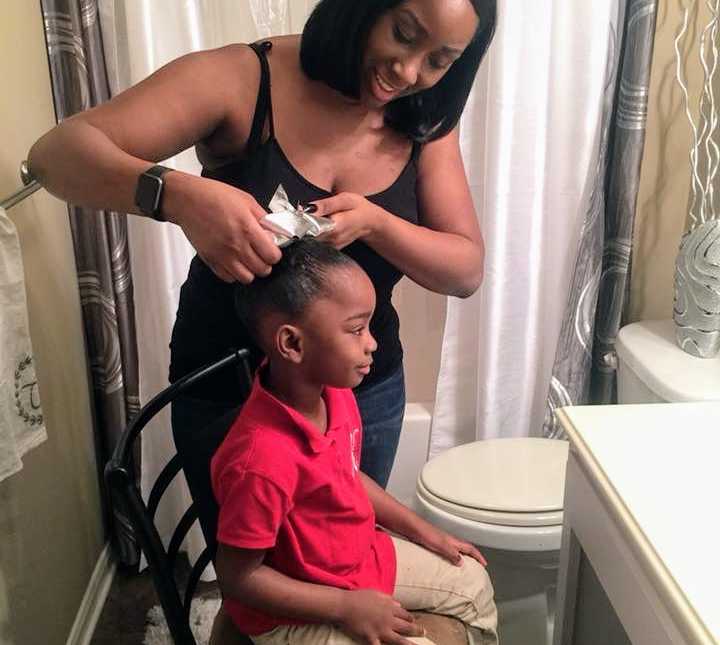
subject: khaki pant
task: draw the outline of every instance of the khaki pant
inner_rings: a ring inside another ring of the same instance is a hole
[[[393,596],[408,610],[421,610],[455,617],[467,625],[475,645],[497,645],[497,613],[493,598],[493,589],[485,568],[472,558],[464,557],[462,565],[457,567],[433,553],[411,542],[393,537],[397,559],[397,578]],[[301,626],[282,626],[261,635],[251,637],[255,645],[357,645],[357,641],[331,625],[305,625]],[[210,645],[232,645],[234,641],[227,621],[220,618],[216,623]],[[418,645],[439,645],[424,637],[416,637],[407,639]]]

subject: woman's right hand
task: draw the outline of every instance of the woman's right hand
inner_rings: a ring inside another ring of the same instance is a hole
[[[163,212],[169,220],[179,225],[201,258],[219,278],[226,282],[250,283],[256,276],[265,276],[269,274],[272,266],[281,258],[281,252],[274,242],[271,234],[260,226],[259,220],[267,213],[250,194],[221,182],[180,172],[171,172],[166,175],[166,190],[163,201]]]
[[[343,612],[339,626],[344,630],[368,645],[413,645],[406,637],[421,636],[425,633],[423,628],[415,622],[413,616],[396,600],[390,596],[374,590],[362,589],[347,592],[343,608]]]

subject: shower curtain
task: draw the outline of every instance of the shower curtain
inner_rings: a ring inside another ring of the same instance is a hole
[[[627,313],[633,231],[644,147],[651,64],[654,43],[657,0],[630,0],[627,5],[614,104],[606,103],[601,135],[601,148],[595,173],[590,183],[592,189],[584,222],[566,311],[557,347],[543,429],[545,436],[561,438],[563,434],[554,412],[559,406],[587,403],[613,403],[617,402],[615,340]]]
[[[579,2],[516,0],[499,0],[499,28],[461,124],[463,150],[487,251],[484,283],[478,293],[467,301],[449,300],[430,446],[430,456],[456,445],[485,438],[553,435],[552,414],[546,424],[546,410],[561,400],[554,393],[572,388],[580,377],[574,371],[592,348],[593,342],[570,348],[569,341],[592,339],[605,228],[605,168],[610,140],[619,161],[608,177],[616,189],[607,203],[622,216],[609,221],[603,298],[612,298],[613,288],[623,290],[625,282],[613,280],[614,272],[628,268],[627,225],[632,231],[632,187],[625,187],[620,161],[633,154],[630,165],[639,162],[638,149],[611,135],[616,122],[635,133],[644,121],[635,117],[631,100],[616,106],[616,75],[625,43],[630,57],[641,42],[652,41],[654,1],[623,1]],[[642,115],[644,86],[628,73],[621,98],[635,98]],[[617,308],[612,307],[612,325],[602,327],[612,341],[620,320]],[[590,371],[585,364],[579,368],[583,379]],[[632,32],[641,33],[646,40],[631,38]],[[649,62],[641,69],[646,80]],[[588,322],[591,330],[575,328]],[[635,137],[641,153],[643,139]]]
[[[69,206],[70,223],[73,239],[92,392],[95,445],[105,524],[118,559],[125,564],[137,564],[139,551],[132,528],[124,512],[110,503],[102,471],[128,421],[139,410],[138,387],[138,367],[132,273],[130,267],[126,215]],[[56,116],[58,121],[108,100],[109,93],[96,0],[41,0]]]

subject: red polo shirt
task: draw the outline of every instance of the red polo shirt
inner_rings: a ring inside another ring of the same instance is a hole
[[[376,528],[374,512],[359,474],[362,432],[359,412],[351,390],[326,387],[323,394],[328,414],[327,430],[324,435],[306,418],[271,395],[256,378],[250,397],[212,460],[211,471],[214,492],[219,505],[218,541],[231,546],[249,549],[267,549],[265,564],[295,579],[346,589],[375,589],[392,595],[396,569],[395,551],[390,536]],[[240,629],[248,635],[258,635],[282,625],[308,622],[269,615],[230,599],[225,599],[226,610]]]

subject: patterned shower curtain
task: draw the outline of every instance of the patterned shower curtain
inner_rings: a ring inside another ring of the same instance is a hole
[[[625,9],[624,34],[618,34],[615,41],[619,46],[619,79],[606,78],[605,119],[598,144],[601,148],[598,164],[588,182],[591,197],[581,233],[569,300],[559,339],[547,403],[547,412],[543,429],[546,437],[560,438],[563,433],[553,413],[557,407],[574,404],[616,402],[616,371],[615,340],[621,326],[628,297],[633,229],[644,144],[650,72],[654,40],[657,0],[628,0]]]
[[[93,390],[95,443],[105,522],[119,562],[130,565],[138,564],[139,552],[131,527],[123,513],[113,507],[105,486],[102,471],[123,429],[139,408],[138,387],[138,364],[132,280],[125,215],[106,211],[96,211],[68,205],[75,253],[88,359]],[[96,0],[41,0],[56,116],[58,121],[108,100],[109,93]]]

